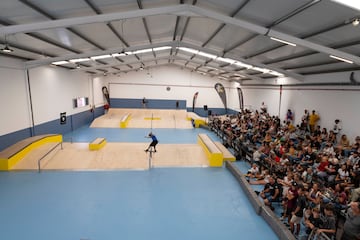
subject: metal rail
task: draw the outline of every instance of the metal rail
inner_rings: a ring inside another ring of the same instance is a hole
[[[38,160],[38,173],[42,172],[41,171],[41,160],[43,159],[50,153],[58,146],[61,145],[61,151],[63,148],[62,142],[63,143],[62,141],[58,143],[54,146],[44,155]]]

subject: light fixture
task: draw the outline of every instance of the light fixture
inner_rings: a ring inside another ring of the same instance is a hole
[[[294,43],[289,42],[284,40],[273,37],[270,37],[271,40],[272,38],[272,40],[280,42],[288,45],[295,46],[297,45]]]
[[[352,23],[353,26],[358,26],[360,22],[360,20],[357,18],[353,20]]]
[[[351,8],[358,10],[360,10],[360,3],[359,1],[349,0],[333,0],[331,1],[338,2],[340,4],[345,5]]]
[[[10,48],[8,42],[7,41],[7,37],[5,34],[5,46],[1,49],[0,50],[1,51],[6,53],[10,53],[14,51],[14,50]]]
[[[14,51],[13,49],[9,48],[8,44],[6,43],[4,48],[1,49],[1,51],[6,53],[10,53]]]
[[[90,61],[92,59],[88,58],[79,58],[77,59],[70,59],[69,61],[73,63],[82,62],[86,61]]]
[[[344,62],[351,64],[353,64],[353,61],[340,57],[332,55],[330,55],[330,57]]]
[[[58,61],[56,62],[52,62],[53,65],[62,65],[70,63],[67,61]]]
[[[90,57],[90,59],[95,60],[109,58],[113,57],[112,56],[108,54],[106,55],[102,55],[94,56]]]

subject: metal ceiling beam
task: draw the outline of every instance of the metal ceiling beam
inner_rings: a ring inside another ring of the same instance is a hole
[[[25,5],[29,7],[35,11],[42,14],[43,15],[52,20],[57,20],[57,18],[52,15],[44,10],[42,9],[38,6],[26,0],[17,0],[19,1]],[[89,43],[98,48],[103,50],[106,48],[104,48],[90,39],[79,32],[78,31],[71,28],[67,28],[67,30],[71,32]]]
[[[320,2],[322,0],[311,0],[310,2],[303,5],[294,10],[287,14],[279,18],[269,25],[265,27],[269,29],[281,23],[298,14],[307,9]],[[224,53],[226,53],[240,46],[253,39],[257,37],[259,35],[252,35],[245,40],[240,42],[240,43],[235,44],[229,48],[224,51]],[[244,58],[251,58],[248,56],[244,56]]]
[[[247,29],[247,30],[270,37],[276,37],[316,51],[348,59],[360,65],[360,57],[347,53],[305,40],[274,30],[242,20],[229,17],[216,12],[189,5],[179,5],[173,6],[139,10],[117,13],[104,14],[93,16],[87,16],[56,20],[34,23],[0,27],[0,34],[6,35],[21,32],[28,32],[48,29],[62,27],[67,27],[77,25],[101,22],[105,22],[122,19],[149,16],[163,14],[186,14],[190,16],[194,14],[206,17],[220,21],[224,23]]]
[[[159,15],[164,14],[173,14],[184,15],[184,14],[193,16],[194,14],[190,12],[191,5],[183,4],[185,5],[179,5],[147,9],[122,12],[94,15],[62,19],[47,21],[33,23],[13,25],[11,26],[4,26],[0,27],[0,35],[7,35],[19,33],[25,33],[51,29],[58,28],[64,28],[79,25],[108,22],[127,19],[136,18]]]
[[[106,24],[109,28],[118,38],[126,47],[129,47],[129,45],[125,39],[119,34],[113,26],[112,23],[106,23]],[[103,14],[103,12],[90,0],[84,0],[96,14],[101,15],[99,14]]]
[[[132,51],[138,50],[140,49],[153,48],[165,46],[171,46],[173,47],[178,46],[178,42],[162,42],[164,43],[159,43],[147,45],[133,47],[125,48],[125,49],[122,47],[118,48],[114,48],[102,51],[96,51],[88,52],[80,54],[70,54],[58,57],[49,58],[37,60],[29,61],[25,63],[26,68],[31,68],[40,66],[50,64],[53,62],[67,60],[77,58],[84,58],[92,56],[102,55]]]
[[[303,36],[300,36],[300,38],[304,39],[318,35],[335,29],[348,25],[350,23],[345,22],[341,22],[333,26],[328,27],[324,29],[314,31]],[[260,51],[247,56],[244,58],[251,58],[265,53],[268,52],[278,49],[284,46],[289,46],[286,44],[277,44],[277,45]],[[276,62],[276,59],[272,59],[274,60],[270,60],[274,63]],[[264,64],[267,64],[265,61]]]
[[[219,32],[227,25],[223,23],[223,24],[220,25],[214,32],[202,45],[202,47],[205,47]],[[247,0],[243,2],[235,11],[230,14],[230,17],[233,17],[237,15],[251,0]]]
[[[191,6],[191,11],[199,15],[205,16],[214,19],[230,24],[247,29],[247,30],[270,37],[274,37],[297,44],[297,45],[312,49],[316,51],[325,53],[330,55],[334,55],[340,57],[350,60],[359,65],[360,65],[360,57],[341,51],[334,49],[315,43],[293,36],[289,34],[284,33],[271,29],[260,26],[246,21],[232,18],[223,15],[215,12],[199,8],[195,6]]]
[[[264,62],[264,64],[271,64],[280,62],[294,59],[302,57],[307,57],[309,56],[318,54],[318,52],[312,51],[306,50],[308,51],[299,52],[295,54],[282,57]],[[329,47],[336,49],[341,48],[343,48],[351,46],[360,44],[360,40],[358,39],[347,42],[343,43],[345,42],[330,45]]]
[[[99,15],[65,19],[49,21],[37,23],[25,24],[10,26],[0,27],[0,33],[6,34],[25,31],[29,31],[61,27],[89,23],[94,23],[100,21],[109,21],[117,19],[121,19],[148,16],[162,14],[178,14],[191,16],[196,15],[208,17],[222,22],[228,24],[243,28],[256,33],[275,37],[298,44],[298,45],[313,49],[313,50],[345,58],[353,61],[358,64],[360,64],[360,58],[356,56],[308,41],[283,33],[260,26],[243,20],[236,19],[220,14],[216,12],[189,5],[177,5],[177,6],[147,9],[125,12],[120,13],[104,14]],[[241,61],[247,62],[244,58]],[[287,72],[283,74],[289,75],[289,73]],[[258,63],[252,63],[258,66]],[[234,58],[238,60],[238,57]],[[264,67],[268,68],[270,67],[264,66]],[[280,72],[279,70],[274,70]]]

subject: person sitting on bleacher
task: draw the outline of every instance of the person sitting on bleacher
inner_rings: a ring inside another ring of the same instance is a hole
[[[255,178],[260,172],[257,164],[253,163],[251,168],[248,170],[246,175],[244,176],[251,178]]]
[[[322,233],[323,233],[330,239],[334,239],[336,231],[336,219],[334,213],[334,207],[332,203],[330,203],[325,205],[324,212],[321,216],[322,223],[317,230],[316,233],[318,235]]]
[[[260,194],[264,201],[264,204],[270,208],[272,210],[274,210],[274,207],[272,206],[272,202],[279,201],[281,195],[280,188],[280,187],[276,180],[273,176],[270,176],[269,181],[267,184],[266,183],[263,190]]]

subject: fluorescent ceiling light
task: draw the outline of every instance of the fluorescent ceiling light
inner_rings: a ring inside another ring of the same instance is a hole
[[[255,67],[254,67],[250,69],[261,72],[266,73],[270,72],[270,70],[265,68]]]
[[[227,63],[232,64],[236,62],[235,60],[227,58],[218,57],[217,59],[216,57],[216,60]]]
[[[343,5],[345,5],[351,8],[358,10],[360,10],[360,3],[359,1],[351,0],[331,0],[333,1]]]
[[[205,56],[204,57],[213,59],[217,58],[217,56],[212,54],[210,54],[203,52],[199,51],[197,54],[201,56]]]
[[[330,57],[344,62],[351,64],[353,64],[353,61],[347,59],[332,55],[330,55]]]
[[[280,77],[284,77],[284,74],[274,71],[270,70],[268,73],[275,76]]]
[[[79,58],[77,59],[70,59],[69,61],[73,63],[82,62],[86,61],[90,61],[92,59],[88,58]]]
[[[102,59],[108,58],[111,58],[113,56],[109,55],[100,55],[98,56],[89,57],[93,60]]]
[[[112,57],[120,57],[128,55],[124,53],[115,53],[110,55],[112,55]]]
[[[167,50],[173,48],[170,46],[165,46],[161,47],[153,48],[154,51],[158,51]]]
[[[280,42],[288,45],[295,46],[297,45],[295,44],[290,42],[280,39],[274,37],[270,37],[271,40],[272,38],[272,40]]]
[[[14,51],[13,49],[9,48],[8,44],[6,43],[4,48],[1,49],[1,51],[6,53],[10,53]]]
[[[195,54],[198,54],[199,51],[194,49],[183,47],[179,47],[177,48],[183,51]]]
[[[138,54],[152,52],[153,51],[152,48],[147,48],[149,49],[144,49],[133,51],[132,54]]]
[[[52,62],[53,65],[62,65],[70,63],[67,61],[58,61],[56,62]]]
[[[252,68],[252,65],[246,64],[241,62],[237,62],[237,61],[233,64],[240,67],[244,67],[248,69]]]

